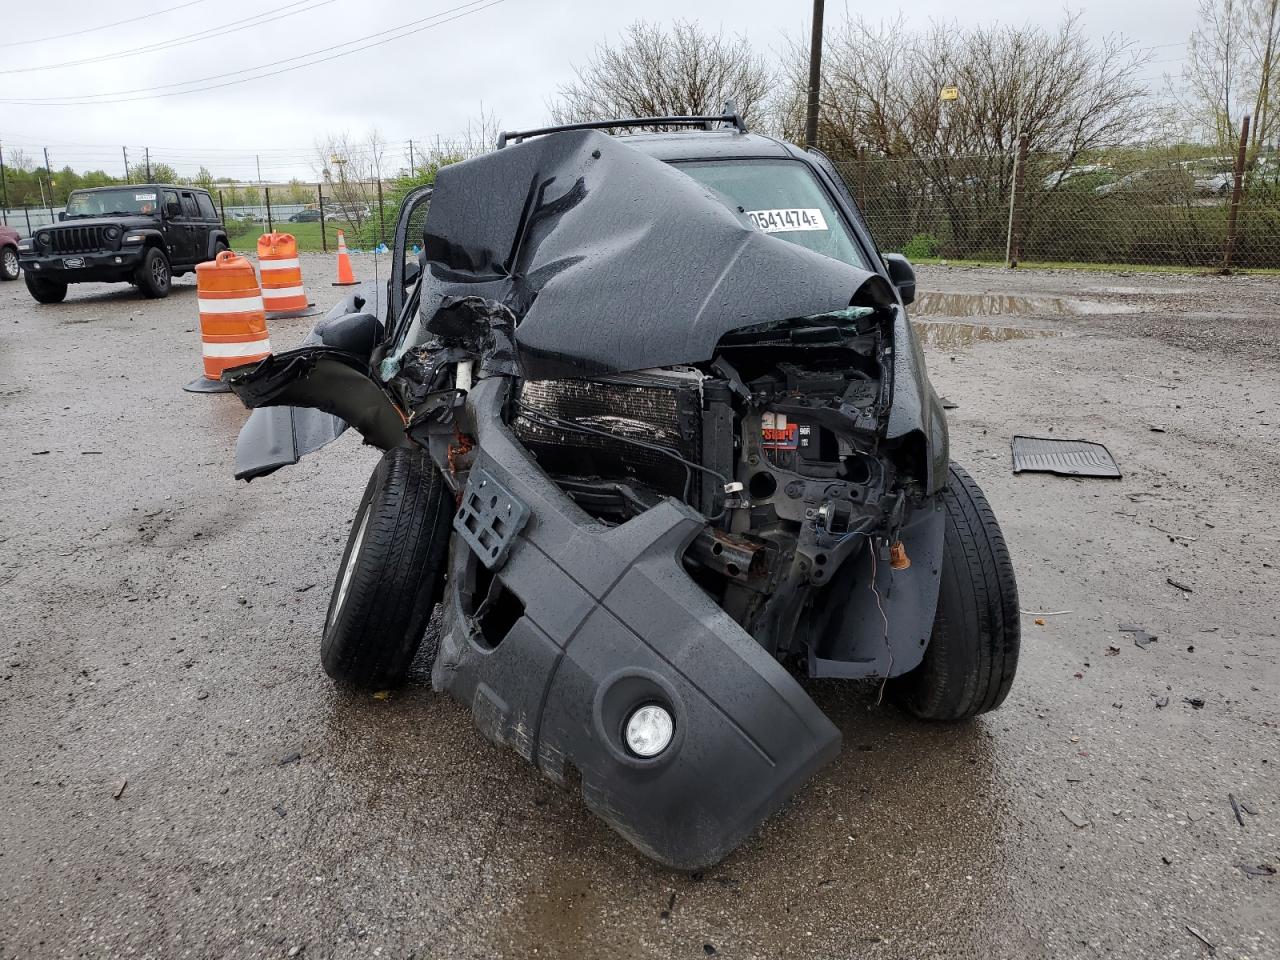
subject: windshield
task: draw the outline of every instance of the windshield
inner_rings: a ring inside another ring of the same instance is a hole
[[[868,263],[842,217],[810,169],[801,162],[758,160],[720,160],[696,162],[680,162],[673,165],[721,196],[731,209],[739,209],[762,231],[861,269],[869,269]]]
[[[118,189],[78,193],[73,192],[69,198],[66,211],[68,218],[96,217],[114,215],[151,215],[156,212],[158,205],[158,196],[155,189],[131,187]]]

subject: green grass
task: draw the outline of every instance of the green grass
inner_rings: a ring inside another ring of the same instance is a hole
[[[1019,261],[1018,267],[1029,269],[1050,269],[1073,270],[1085,272],[1137,272],[1202,275],[1218,272],[1216,268],[1201,266],[1115,263]],[[911,261],[915,265],[937,265],[973,267],[1005,267],[1004,260],[977,260],[942,258],[924,258]],[[1265,276],[1280,275],[1280,268],[1235,268],[1232,273],[1247,275],[1261,275]]]
[[[274,223],[277,232],[291,234],[296,238],[299,250],[305,252],[321,252],[323,248],[320,222],[300,223]],[[256,253],[258,237],[267,232],[267,225],[263,223],[246,223],[232,221],[227,224],[231,248],[242,253]],[[366,225],[365,232],[369,236],[363,240],[345,224],[329,221],[324,224],[329,253],[337,252],[337,231],[341,228],[345,232],[348,246],[354,249],[370,249],[376,240],[377,224]],[[388,224],[388,232],[393,228]]]

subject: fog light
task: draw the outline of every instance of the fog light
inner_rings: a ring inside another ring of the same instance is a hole
[[[114,261],[117,265],[118,264],[122,263],[122,259],[120,256],[116,256],[115,258],[114,256]]]
[[[674,735],[674,722],[670,713],[662,707],[655,704],[649,704],[636,709],[628,719],[625,726],[625,738],[628,749],[637,756],[644,758],[654,757],[666,749]]]

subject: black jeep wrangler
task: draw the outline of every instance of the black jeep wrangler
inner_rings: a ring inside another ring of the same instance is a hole
[[[125,281],[135,285],[149,298],[167,297],[173,276],[182,276],[229,246],[227,234],[209,194],[202,189],[161,184],[144,184],[72,191],[58,225],[40,228],[18,245],[20,262],[29,292],[40,303],[58,303],[64,300],[69,283]]]

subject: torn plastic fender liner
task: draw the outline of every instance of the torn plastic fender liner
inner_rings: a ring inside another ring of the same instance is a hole
[[[223,373],[223,379],[248,408],[291,406],[315,409],[339,418],[358,430],[368,443],[385,450],[406,442],[404,433],[405,419],[392,399],[376,381],[367,361],[350,353],[328,346],[308,346],[269,356],[258,363],[231,368]]]
[[[478,382],[466,398],[477,433],[477,467],[529,510],[529,518],[487,587],[480,559],[455,536],[433,686],[466,704],[484,735],[512,747],[557,783],[580,778],[583,800],[602,819],[648,856],[679,870],[711,866],[735,848],[839,750],[840,733],[790,674],[687,575],[679,558],[707,521],[693,509],[670,498],[631,520],[610,529],[586,514],[549,479],[500,419],[504,383],[494,377]],[[657,701],[675,717],[675,738],[660,755],[646,760],[629,753],[622,739],[626,720],[635,709]],[[489,610],[506,609],[509,614],[489,616],[480,609],[486,595]]]

